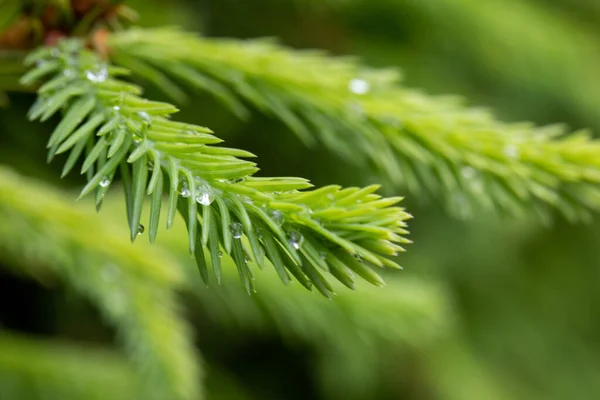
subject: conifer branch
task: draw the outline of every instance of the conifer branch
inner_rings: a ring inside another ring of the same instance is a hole
[[[7,189],[0,193],[0,251],[3,264],[19,273],[28,273],[46,282],[55,276],[71,281],[76,274],[79,281],[90,281],[89,285],[78,287],[84,295],[93,296],[102,290],[104,299],[111,299],[115,292],[114,286],[103,284],[102,279],[112,279],[112,265],[118,265],[122,279],[129,284],[134,281],[142,285],[193,293],[206,313],[210,322],[224,331],[239,332],[268,332],[292,341],[308,343],[325,356],[320,362],[327,363],[327,355],[340,354],[350,347],[360,348],[365,359],[360,360],[361,382],[365,381],[377,367],[382,355],[392,346],[405,346],[418,349],[424,349],[453,330],[451,302],[441,286],[418,278],[396,277],[383,289],[371,287],[363,281],[360,296],[342,287],[341,283],[332,283],[339,293],[332,302],[311,294],[298,285],[290,287],[281,285],[276,271],[265,268],[257,285],[260,295],[249,297],[239,290],[233,262],[227,257],[223,258],[223,285],[213,285],[207,290],[198,290],[198,276],[193,261],[184,256],[186,231],[183,226],[176,226],[154,246],[141,242],[132,247],[118,238],[126,231],[119,223],[120,215],[112,211],[100,216],[84,205],[74,206],[68,196],[38,182],[0,168],[0,187]],[[143,298],[131,303],[143,306],[146,313],[153,312],[152,323],[144,329],[181,329],[162,313],[165,301],[159,296],[152,299]],[[177,348],[178,342],[166,339],[160,342],[165,354],[181,357],[191,357],[193,350]],[[194,369],[172,360],[168,365],[191,380],[194,376]],[[137,366],[145,369],[152,361],[147,353],[130,353]],[[108,194],[105,206],[111,211],[116,210],[118,196]],[[128,320],[124,328],[134,330],[137,319]],[[44,204],[30,207],[40,196],[45,199]],[[348,365],[337,367],[345,371],[357,369]],[[151,380],[156,386],[163,381]],[[157,379],[145,374],[144,379]],[[341,338],[339,331],[347,332]],[[352,357],[353,364],[360,361]],[[27,196],[35,192],[37,197]],[[364,347],[366,342],[374,345]]]
[[[571,220],[588,220],[591,211],[600,209],[600,145],[583,131],[566,136],[567,130],[561,126],[536,127],[527,123],[502,123],[484,110],[465,107],[457,98],[429,96],[400,86],[395,72],[367,69],[352,61],[325,57],[318,52],[292,51],[265,41],[245,41],[204,39],[172,28],[130,30],[114,34],[108,42],[113,59],[135,71],[141,65],[155,77],[160,76],[159,84],[177,87],[173,79],[226,98],[237,110],[241,100],[282,119],[300,138],[310,143],[316,138],[333,151],[355,162],[359,160],[375,166],[395,182],[401,182],[415,192],[422,191],[441,200],[460,216],[469,216],[475,208],[486,208],[514,215],[534,214],[547,221],[555,208]],[[129,59],[136,59],[137,66],[130,63]]]
[[[106,320],[113,324],[142,381],[146,399],[196,400],[201,392],[199,385],[201,374],[189,328],[177,310],[173,288],[185,279],[180,272],[168,266],[172,260],[147,248],[137,250],[115,236],[110,224],[103,224],[98,216],[81,213],[42,185],[32,185],[24,178],[4,169],[0,169],[0,231],[0,252],[4,264],[14,266],[16,271],[42,278],[48,277],[47,268],[97,305]],[[30,193],[37,193],[44,197],[43,203]]]
[[[252,176],[258,169],[254,163],[238,158],[254,156],[246,151],[213,146],[222,141],[206,128],[174,121],[169,116],[178,110],[171,104],[149,101],[140,97],[140,88],[114,77],[128,73],[125,69],[106,64],[76,40],[64,40],[56,47],[44,47],[32,53],[25,62],[37,65],[23,77],[22,83],[28,85],[41,81],[45,82],[39,89],[39,98],[30,110],[30,118],[45,121],[62,108],[65,114],[49,139],[49,159],[60,153],[71,152],[63,170],[63,175],[71,171],[80,157],[84,159],[81,173],[87,173],[88,183],[82,190],[80,198],[95,191],[98,208],[119,167],[124,186],[132,242],[144,229],[141,220],[143,204],[147,194],[152,198],[148,237],[152,243],[157,235],[164,187],[169,194],[167,228],[172,226],[177,210],[184,216],[189,232],[189,251],[195,255],[201,276],[208,282],[208,268],[202,247],[210,249],[211,261],[216,277],[220,279],[221,247],[235,260],[242,282],[248,293],[254,290],[253,274],[248,264],[249,259],[262,267],[265,258],[271,261],[286,284],[292,276],[309,289],[313,284],[325,296],[332,294],[332,288],[321,272],[328,272],[349,287],[354,287],[354,273],[374,284],[383,285],[382,280],[371,267],[400,268],[389,258],[404,250],[397,243],[409,243],[401,235],[407,234],[405,221],[411,217],[402,208],[395,206],[402,198],[382,198],[374,193],[379,186],[343,189],[335,185],[309,191],[303,190],[313,185],[300,178],[261,178]]]
[[[454,57],[466,61],[465,69],[471,67],[483,74],[493,74],[494,83],[491,90],[500,87],[520,93],[541,93],[555,104],[580,117],[587,123],[599,124],[596,100],[600,94],[600,83],[597,78],[597,66],[600,61],[600,43],[594,30],[559,9],[568,4],[568,10],[576,10],[585,15],[593,14],[600,15],[600,7],[597,2],[564,2],[553,7],[535,1],[501,0],[472,1],[468,0],[435,0],[427,2],[372,0],[352,0],[329,5],[348,11],[348,15],[356,15],[356,11],[371,7],[378,14],[359,17],[370,18],[385,14],[402,25],[404,17],[419,20],[421,24],[411,29],[427,28],[428,32],[424,45],[431,51],[440,51],[440,47],[447,41],[455,44],[445,49]],[[426,62],[415,53],[416,61]],[[473,32],[477,32],[477,40],[473,39]]]

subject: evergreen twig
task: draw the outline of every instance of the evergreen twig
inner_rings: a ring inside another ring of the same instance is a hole
[[[353,61],[325,57],[321,52],[292,51],[267,41],[246,41],[206,39],[171,28],[135,29],[114,34],[108,42],[115,61],[136,70],[141,65],[155,77],[162,77],[155,83],[177,87],[173,80],[183,82],[226,99],[237,111],[241,99],[281,119],[303,139],[310,143],[316,138],[332,150],[353,161],[361,160],[375,166],[394,181],[404,183],[414,192],[423,191],[441,199],[460,216],[469,216],[474,208],[481,207],[523,216],[536,215],[546,222],[555,208],[571,220],[589,220],[591,211],[600,209],[600,146],[585,130],[568,136],[563,126],[536,127],[528,123],[502,123],[484,110],[465,107],[456,97],[433,97],[400,86],[395,71],[366,69]],[[130,59],[136,59],[136,65],[129,63]]]
[[[252,260],[262,267],[264,258],[270,260],[286,284],[291,279],[290,274],[307,288],[314,286],[325,296],[332,294],[332,287],[321,273],[328,272],[347,286],[354,287],[354,273],[376,285],[383,285],[382,279],[373,271],[373,267],[400,268],[390,257],[404,249],[395,243],[409,243],[402,235],[407,234],[405,221],[411,217],[402,208],[395,206],[402,198],[383,198],[375,193],[377,185],[361,188],[343,188],[333,185],[310,191],[304,190],[312,185],[302,178],[260,178],[252,176],[258,169],[254,163],[237,158],[254,156],[246,151],[213,146],[222,141],[206,128],[174,121],[169,116],[178,110],[170,104],[150,101],[139,97],[140,88],[114,77],[128,71],[105,63],[97,55],[83,48],[79,40],[64,40],[56,47],[45,47],[31,54],[26,61],[37,65],[21,79],[26,86],[41,81],[45,82],[39,89],[39,98],[30,110],[30,118],[45,121],[62,108],[65,114],[49,139],[49,159],[60,153],[70,152],[62,175],[71,171],[80,157],[84,159],[81,173],[87,173],[88,183],[82,190],[80,198],[95,190],[98,208],[119,167],[125,189],[129,222],[132,242],[144,229],[140,219],[146,195],[152,196],[148,234],[152,242],[157,235],[164,188],[169,195],[167,225],[171,228],[177,209],[184,217],[189,231],[189,249],[196,257],[201,276],[208,282],[208,269],[202,248],[210,248],[212,267],[219,281],[221,248],[235,259],[243,285],[249,293],[254,290],[254,277],[247,261]]]

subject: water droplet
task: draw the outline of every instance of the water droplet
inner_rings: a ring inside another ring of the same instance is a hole
[[[363,79],[355,78],[356,79],[352,79],[349,83],[349,89],[352,93],[360,95],[363,95],[368,93],[370,89],[370,83]]]
[[[314,222],[321,226],[323,226],[323,221],[320,219],[314,219]]]
[[[468,166],[464,166],[463,168],[462,166],[461,172],[462,176],[466,179],[472,179],[476,177],[477,171],[472,167]]]
[[[520,155],[519,150],[517,146],[513,144],[508,144],[505,148],[504,152],[506,156],[507,157],[511,159],[518,159]]]
[[[231,222],[230,229],[232,234],[235,239],[240,239],[242,235],[243,231],[243,227],[241,223],[237,222],[233,222],[232,224]]]
[[[111,182],[109,178],[108,180],[108,177],[103,177],[103,178],[99,183],[99,185],[103,188],[105,188],[109,186]]]
[[[276,224],[280,226],[283,225],[284,221],[284,216],[282,212],[278,210],[271,210],[269,213],[271,218]]]
[[[188,187],[186,182],[183,182],[182,184],[179,192],[180,192],[181,197],[188,198],[191,196],[191,192]]]
[[[327,257],[327,253],[323,251],[321,253],[320,251],[320,256],[322,259],[326,259]]]
[[[184,130],[184,134],[186,134],[196,136],[198,135],[198,132],[193,130]]]
[[[252,199],[251,199],[247,196],[242,196],[242,201],[247,204],[252,204],[254,203]]]
[[[142,112],[138,112],[137,114],[142,120],[144,128],[149,126],[151,121],[151,117],[150,116],[147,112],[141,111]]]
[[[134,143],[138,144],[142,142],[144,138],[144,136],[138,132],[134,132],[136,131],[132,132],[132,136]]]
[[[67,77],[74,77],[76,72],[71,69],[66,69],[63,71],[63,75]]]
[[[329,201],[334,202],[335,200],[335,196],[333,194],[329,193],[328,195],[327,193],[327,198]]]
[[[256,228],[255,231],[256,235],[258,239],[262,239],[263,237],[263,230],[260,228]]]
[[[221,258],[223,257],[223,252],[221,251],[218,252],[218,257]]]
[[[468,186],[470,190],[476,193],[482,193],[484,189],[484,182],[483,177],[479,174],[477,170],[470,166],[466,166],[461,169],[461,174],[464,179],[468,181]]]
[[[302,244],[304,239],[302,235],[298,232],[294,231],[289,233],[289,242],[297,251],[301,246]]]
[[[97,71],[93,71],[89,70],[86,71],[86,78],[92,82],[99,83],[99,82],[103,82],[107,79],[108,75],[107,67],[103,64]]]
[[[362,262],[363,260],[363,259],[362,255],[361,255],[357,253],[353,254],[353,256],[357,261]]]
[[[138,224],[137,233],[137,235],[142,235],[144,233],[145,229],[145,228],[142,224]]]
[[[36,67],[39,68],[43,67],[46,63],[46,61],[44,60],[38,60],[36,63]]]
[[[116,105],[113,107],[114,112],[115,111],[116,112],[120,111],[120,106]]]
[[[205,184],[199,188],[197,193],[196,196],[196,201],[200,204],[204,205],[205,206],[209,206],[214,200],[214,195],[213,191],[211,187]]]

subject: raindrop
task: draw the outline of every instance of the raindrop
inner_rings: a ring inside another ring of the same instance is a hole
[[[304,239],[302,235],[299,232],[295,231],[289,234],[289,242],[297,251],[301,246],[302,244]]]
[[[109,186],[111,182],[109,178],[108,180],[108,177],[103,177],[103,178],[99,183],[99,185],[103,188],[105,188]]]
[[[363,79],[355,78],[356,79],[352,79],[349,83],[349,89],[352,93],[356,94],[361,95],[367,94],[370,90],[370,83]]]
[[[329,201],[334,202],[335,200],[335,196],[333,194],[329,193],[328,195],[327,193],[327,198]]]
[[[73,77],[75,76],[75,72],[71,69],[66,69],[63,71],[63,75],[67,77]]]
[[[271,210],[269,214],[270,214],[271,219],[278,225],[280,226],[283,225],[284,221],[284,216],[282,212],[278,210]]]
[[[137,113],[137,115],[142,119],[144,128],[149,126],[151,121],[150,115],[147,112],[142,111]]]
[[[218,252],[218,257],[221,258],[223,257],[223,252],[221,251]]]
[[[137,235],[142,235],[144,233],[145,229],[145,228],[142,224],[138,224],[137,233]]]
[[[193,130],[184,130],[184,132],[185,134],[197,136],[198,134],[198,132]]]
[[[120,106],[116,105],[113,107],[113,110],[117,112],[120,111]]]
[[[247,204],[253,204],[253,200],[251,199],[247,196],[242,196],[242,201]]]
[[[477,171],[472,167],[468,166],[464,166],[461,170],[461,173],[464,178],[469,180],[475,178]]]
[[[518,159],[519,157],[519,150],[517,146],[513,144],[509,144],[505,147],[504,152],[506,156],[507,157],[511,159]]]
[[[323,251],[321,253],[320,251],[320,256],[322,259],[326,259],[327,257],[327,253]]]
[[[103,65],[100,69],[96,71],[92,71],[88,70],[86,72],[86,78],[92,82],[98,83],[100,82],[104,82],[107,78],[108,77],[108,73],[107,69],[105,65]]]
[[[205,206],[209,206],[214,200],[214,195],[211,187],[205,184],[200,187],[196,195],[196,201],[200,204],[204,205]]]
[[[481,193],[484,189],[484,182],[482,176],[474,168],[469,166],[466,166],[461,169],[461,174],[464,179],[468,181],[468,185],[471,190],[476,193]]]
[[[255,232],[258,239],[262,239],[263,237],[263,230],[260,228],[256,228]]]
[[[183,182],[181,187],[180,192],[181,197],[188,198],[191,196],[191,192],[188,187],[187,184],[188,183]]]
[[[133,139],[134,143],[138,144],[141,143],[144,138],[139,132],[135,132],[135,130],[132,134]]]
[[[231,222],[230,229],[232,234],[235,239],[240,239],[242,235],[243,231],[243,227],[241,223],[237,222],[233,222],[232,224]]]

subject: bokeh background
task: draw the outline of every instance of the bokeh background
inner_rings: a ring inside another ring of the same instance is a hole
[[[232,271],[222,288],[206,288],[200,284],[180,296],[207,370],[208,398],[238,399],[591,399],[600,399],[600,221],[585,225],[568,224],[557,215],[551,226],[479,214],[468,220],[457,220],[400,185],[384,189],[390,194],[406,195],[406,206],[416,218],[410,223],[414,243],[400,259],[406,270],[385,276],[391,283],[384,289],[360,288],[358,292],[344,294],[330,302],[295,288],[288,288],[267,277],[258,277],[259,293],[251,298],[244,294]],[[600,2],[593,0],[183,0],[173,1],[141,0],[127,2],[141,14],[141,26],[177,25],[211,36],[240,38],[273,37],[291,47],[324,49],[332,54],[358,56],[366,65],[401,68],[406,86],[421,88],[432,94],[456,94],[468,98],[470,103],[491,108],[505,121],[532,121],[538,124],[565,123],[575,129],[586,127],[600,133]],[[306,148],[280,121],[256,112],[249,121],[240,121],[208,96],[197,95],[183,107],[179,118],[211,127],[232,146],[254,151],[265,176],[303,176],[317,184],[365,185],[378,178],[318,148]],[[21,332],[37,338],[74,342],[86,347],[111,347],[118,339],[93,305],[65,285],[51,285],[14,275],[15,255],[0,247],[0,328],[8,332]],[[72,197],[82,181],[75,176],[59,182],[61,163],[45,165],[45,142],[53,124],[29,124],[24,117],[32,95],[12,93],[9,108],[0,108],[0,163],[64,191]],[[102,216],[126,227],[119,193],[114,194]],[[173,234],[160,245],[177,255],[182,266],[191,263]],[[149,97],[163,98],[160,93],[148,88]]]

